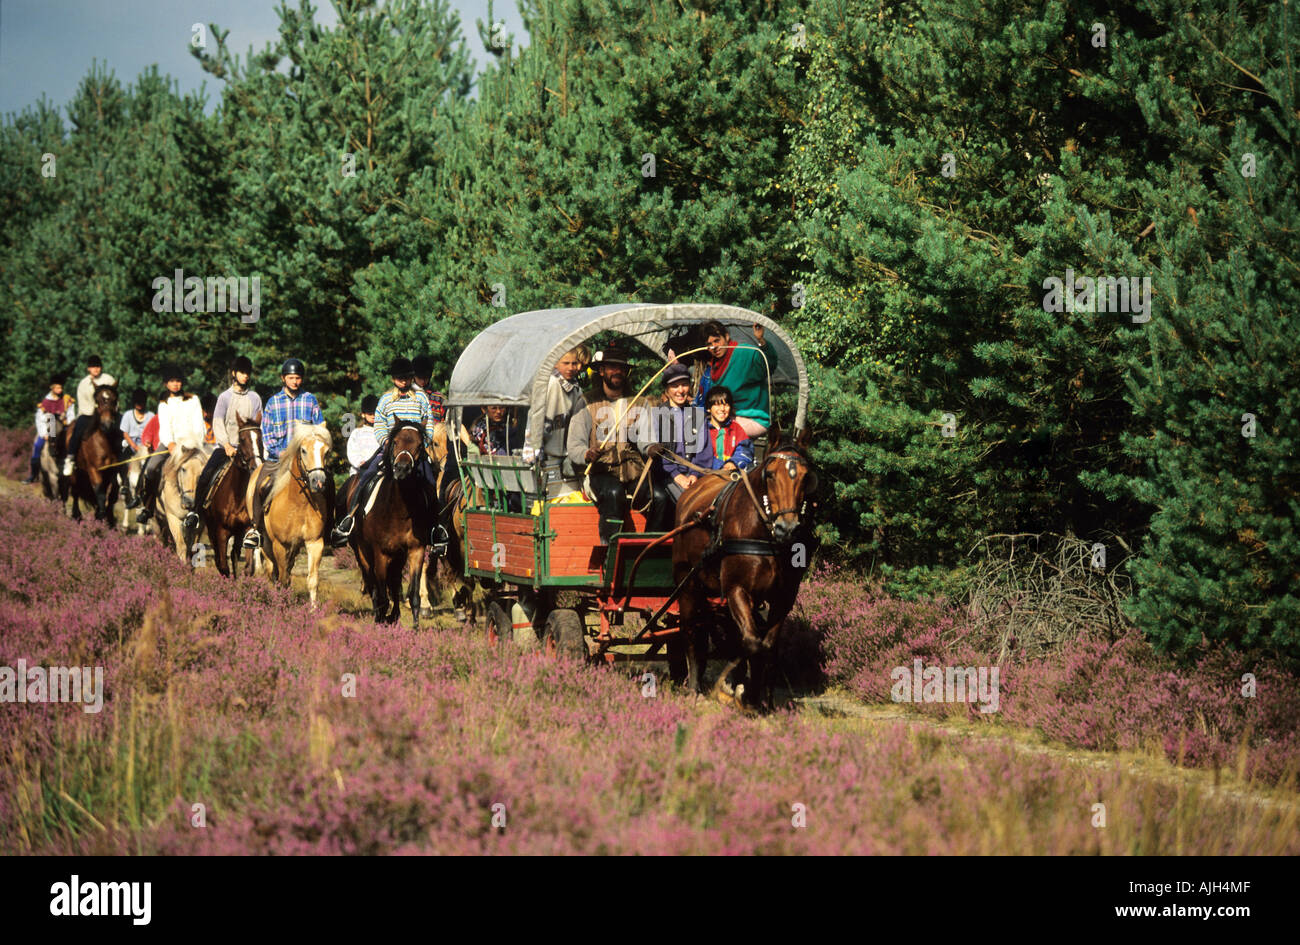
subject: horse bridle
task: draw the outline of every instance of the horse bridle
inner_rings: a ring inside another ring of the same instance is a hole
[[[748,474],[737,471],[737,475],[743,483],[760,518],[770,535],[775,538],[774,528],[776,519],[785,514],[795,513],[801,520],[806,513],[808,502],[806,492],[803,501],[799,507],[784,508],[773,511],[768,491],[765,485],[761,498],[754,489]],[[785,467],[792,480],[795,478],[798,465],[802,464],[807,467],[807,473],[811,473],[811,463],[801,454],[784,450],[779,450],[766,457],[761,470],[765,470],[774,459],[785,458]]]
[[[302,488],[309,493],[311,492],[309,477],[312,472],[319,471],[327,473],[323,465],[310,468],[304,468],[304,472],[301,478],[295,473],[293,465],[290,466],[290,474],[299,485]],[[296,463],[301,457],[303,448],[307,445],[304,442],[299,448],[292,462]],[[318,437],[312,437],[314,440]]]
[[[417,456],[413,455],[410,450],[404,449],[390,456],[387,461],[390,470],[401,455],[405,455],[409,457],[413,467],[418,461]],[[421,448],[423,448],[423,430],[417,425],[410,423],[402,423],[397,429],[393,431],[393,435],[390,439],[390,443],[395,443],[395,435],[403,429],[408,428],[413,429],[420,433],[421,439]]]
[[[256,424],[249,424],[239,428],[238,434],[250,431],[260,434],[260,425]],[[255,467],[246,462],[243,462],[241,453],[237,450],[235,456],[235,461],[240,462],[241,468],[251,471]],[[256,453],[254,459],[260,458]],[[258,448],[259,453],[261,448]]]

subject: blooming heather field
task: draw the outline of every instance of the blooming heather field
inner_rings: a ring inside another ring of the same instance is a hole
[[[908,708],[930,715],[957,715],[975,721],[1023,726],[1064,745],[1100,751],[1150,749],[1178,765],[1214,769],[1232,768],[1237,776],[1269,784],[1294,786],[1300,762],[1300,683],[1273,663],[1253,664],[1219,652],[1185,668],[1156,653],[1131,630],[1116,641],[1078,640],[1048,659],[1005,662],[1000,667],[1000,703],[996,715],[982,714],[973,704],[917,703]],[[997,665],[997,653],[965,643],[971,637],[959,610],[935,602],[915,603],[866,594],[850,573],[821,572],[804,583],[798,613],[804,648],[818,647],[828,677],[865,702],[891,702],[891,670],[920,658],[927,665],[964,666]],[[1244,698],[1242,680],[1247,671],[1254,675],[1255,694]]]
[[[1226,701],[1210,666],[1180,678],[1133,654],[1137,643],[1075,653],[1057,669],[1008,671],[999,722],[985,719],[951,735],[920,713],[913,723],[783,712],[758,720],[661,688],[648,700],[627,675],[510,651],[496,652],[470,631],[379,627],[327,604],[318,612],[260,580],[231,583],[209,567],[189,574],[155,542],[75,524],[7,480],[0,484],[0,664],[102,665],[107,696],[98,714],[70,705],[0,704],[0,849],[5,853],[1247,853],[1300,853],[1295,797],[1288,785],[1266,788],[1294,757],[1295,703],[1271,696],[1276,680],[1261,676],[1258,706],[1243,713]],[[872,601],[840,574],[814,577],[804,598],[802,645],[824,636],[830,675],[863,700],[888,700],[887,672],[912,654],[939,656],[942,608],[904,613],[897,602]],[[1151,750],[1110,755],[1026,750],[1031,726],[1073,745],[1131,750],[1187,732],[1187,761],[1219,758],[1230,766],[1217,774],[1178,771]],[[355,697],[341,694],[347,673],[356,675]],[[1095,827],[1096,804],[1105,804],[1105,827]]]

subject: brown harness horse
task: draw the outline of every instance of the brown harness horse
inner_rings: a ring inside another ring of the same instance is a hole
[[[354,530],[356,551],[363,578],[371,593],[375,620],[380,623],[397,622],[400,613],[402,576],[406,565],[410,563],[411,579],[407,596],[415,627],[419,627],[420,587],[428,540],[438,514],[437,496],[416,467],[424,448],[422,428],[411,423],[399,423],[389,437],[373,491],[367,502],[369,509],[358,507]]]
[[[208,534],[218,570],[225,577],[233,574],[227,545],[231,537],[235,539],[234,554],[239,555],[243,535],[252,524],[246,499],[248,485],[264,458],[259,415],[251,419],[239,417],[238,448],[223,477],[210,492],[207,507],[199,512]]]
[[[96,423],[84,436],[80,444],[72,477],[60,479],[59,496],[62,502],[71,494],[73,505],[72,515],[74,519],[81,519],[79,499],[95,506],[95,519],[111,523],[112,509],[118,497],[118,474],[116,469],[105,470],[100,467],[117,462],[117,452],[115,446],[122,434],[115,423],[118,401],[117,386],[103,385],[95,388],[94,397]],[[63,445],[65,452],[70,442],[73,427],[69,426],[63,433]]]
[[[680,661],[684,648],[686,683],[695,692],[701,691],[701,677],[709,652],[709,632],[712,621],[710,598],[724,600],[733,625],[723,626],[721,653],[729,661],[714,687],[713,695],[723,701],[734,701],[745,708],[770,706],[769,672],[773,651],[784,619],[793,607],[811,550],[812,538],[807,498],[817,491],[817,477],[806,454],[807,430],[794,442],[782,442],[779,430],[772,431],[775,445],[761,465],[734,477],[704,476],[684,492],[678,503],[673,555],[675,581],[683,588],[679,603],[683,639],[670,650],[670,659]],[[732,689],[728,676],[742,663],[747,664],[747,680]]]

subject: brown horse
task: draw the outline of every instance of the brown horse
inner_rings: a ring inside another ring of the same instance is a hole
[[[211,489],[206,509],[198,510],[213,549],[218,571],[225,577],[234,574],[227,545],[231,538],[235,539],[234,554],[239,555],[243,535],[252,524],[246,499],[248,485],[264,458],[260,414],[251,419],[238,416],[238,449],[228,465],[221,480]]]
[[[806,454],[807,430],[794,442],[783,442],[777,429],[771,438],[775,444],[760,466],[734,476],[705,475],[682,494],[676,511],[679,531],[672,544],[675,581],[684,588],[679,603],[682,632],[680,640],[670,647],[670,661],[680,666],[684,655],[686,685],[695,692],[701,691],[701,676],[708,656],[713,610],[709,599],[723,599],[731,620],[722,627],[721,654],[729,661],[714,687],[713,695],[726,703],[733,701],[745,708],[770,706],[769,669],[779,630],[794,604],[811,550],[812,538],[807,498],[815,493],[818,479]],[[747,664],[747,679],[732,687],[729,676],[742,662]]]
[[[365,506],[357,509],[353,535],[357,536],[354,545],[365,583],[370,589],[376,622],[395,623],[400,615],[402,577],[405,566],[410,563],[411,579],[407,596],[416,629],[419,625],[422,577],[427,544],[438,513],[437,495],[416,467],[424,450],[422,429],[416,424],[398,423],[386,443],[377,481]]]
[[[65,501],[70,493],[73,501],[72,518],[81,519],[79,499],[95,506],[95,519],[111,523],[113,507],[118,497],[118,473],[116,468],[106,469],[101,468],[117,461],[116,444],[120,441],[121,434],[116,422],[118,395],[115,385],[103,385],[95,388],[94,399],[96,423],[84,436],[79,447],[72,476],[60,478],[59,499]],[[65,453],[70,443],[72,430],[70,425],[63,433],[63,446]]]
[[[308,555],[308,587],[311,603],[316,604],[320,562],[332,521],[334,508],[333,481],[325,468],[325,458],[332,447],[332,437],[324,425],[299,424],[285,450],[277,460],[264,463],[250,480],[246,496],[249,518],[259,531],[262,550],[270,560],[262,566],[282,586],[290,586],[292,567],[300,551],[305,547]],[[263,484],[267,495],[263,502]]]

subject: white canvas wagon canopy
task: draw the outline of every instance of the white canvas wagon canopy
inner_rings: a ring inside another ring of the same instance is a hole
[[[716,304],[617,303],[587,308],[548,309],[521,313],[502,319],[480,332],[465,349],[454,368],[446,401],[457,415],[462,407],[492,405],[529,406],[529,447],[541,449],[547,383],[561,355],[603,332],[617,332],[647,347],[657,361],[655,369],[662,365],[671,329],[716,320],[727,326],[733,341],[753,345],[752,324],[764,326],[773,389],[795,387],[798,391],[795,430],[805,427],[808,388],[806,368],[796,346],[787,333],[770,318],[739,307]],[[637,390],[649,375],[638,371],[632,387]],[[646,393],[659,394],[657,384]]]

